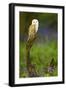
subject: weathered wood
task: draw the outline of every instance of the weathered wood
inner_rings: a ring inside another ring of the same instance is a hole
[[[27,41],[26,46],[26,62],[27,66],[28,74],[31,78],[32,75],[36,76],[35,73],[36,73],[35,68],[35,66],[31,64],[30,56],[30,52],[31,48],[32,47],[34,42],[37,37],[37,35],[35,35],[35,37]]]

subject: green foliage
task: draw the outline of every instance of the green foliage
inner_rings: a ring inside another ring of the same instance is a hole
[[[20,12],[20,25],[19,23],[20,27],[20,33],[25,34],[25,36],[28,32],[29,25],[30,25],[33,19],[35,18],[39,20],[39,26],[42,28],[51,27],[52,28],[56,27],[57,29],[57,16],[58,18],[57,14],[53,13],[40,13],[26,12]],[[53,30],[54,30],[54,29],[53,28]],[[55,28],[55,30],[56,30],[56,29]]]
[[[39,76],[42,77],[40,76],[46,77],[53,76],[57,76],[58,72],[57,74],[57,65],[58,67],[57,62],[57,51],[58,53],[57,48],[57,42],[53,40],[54,41],[50,41],[43,43],[34,43],[34,44],[31,49],[30,53],[30,57],[31,63],[35,65],[38,76]],[[25,50],[25,46],[26,48],[25,43],[20,42],[20,77],[28,77],[28,75],[26,65],[26,56],[25,53],[26,55]],[[54,58],[54,62],[55,68],[53,72],[51,73],[47,72],[47,69],[50,62],[52,58]]]

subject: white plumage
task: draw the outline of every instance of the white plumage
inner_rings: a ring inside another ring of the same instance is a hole
[[[35,36],[38,30],[39,25],[39,21],[37,19],[33,19],[32,22],[32,23],[29,27],[28,36],[28,40],[33,39]]]

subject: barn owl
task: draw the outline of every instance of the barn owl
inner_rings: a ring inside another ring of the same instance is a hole
[[[29,27],[28,36],[28,40],[30,40],[34,38],[38,30],[39,25],[39,21],[37,19],[33,19],[31,25]]]

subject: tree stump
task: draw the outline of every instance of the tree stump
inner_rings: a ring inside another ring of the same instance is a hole
[[[36,76],[35,74],[36,74],[35,66],[31,64],[30,56],[30,52],[31,48],[32,47],[34,42],[37,37],[37,35],[35,35],[35,37],[31,39],[28,40],[26,44],[26,63],[28,74],[29,77],[31,77],[33,76],[31,75]]]

